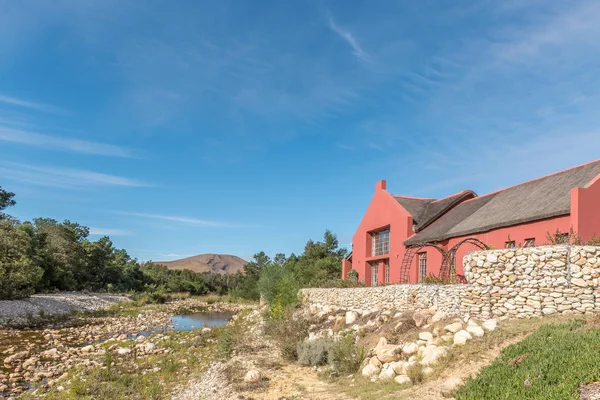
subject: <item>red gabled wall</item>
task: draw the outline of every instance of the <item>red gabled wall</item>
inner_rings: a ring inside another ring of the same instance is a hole
[[[579,234],[584,243],[594,236],[600,237],[600,174],[586,188],[573,188],[571,191],[571,224],[575,232]]]
[[[358,272],[360,281],[364,281],[365,284],[370,285],[371,279],[371,268],[367,268],[368,262],[389,259],[390,271],[390,282],[398,283],[400,274],[400,267],[405,249],[403,243],[412,231],[412,216],[386,191],[386,181],[379,181],[376,185],[376,190],[359,226],[353,238],[352,268]],[[384,229],[390,227],[390,251],[388,255],[377,257],[371,257],[371,237],[370,232]],[[380,264],[378,282],[384,285],[385,268]]]

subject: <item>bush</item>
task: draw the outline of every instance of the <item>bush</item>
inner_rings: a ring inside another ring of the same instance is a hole
[[[334,345],[332,351],[331,363],[337,372],[344,374],[353,374],[357,372],[367,355],[367,349],[361,346],[355,344],[355,335],[347,335],[340,338]]]
[[[430,273],[430,274],[423,278],[421,282],[421,283],[430,284],[442,284],[440,285],[456,284],[459,280],[455,277],[448,277],[446,278],[434,275],[435,274]]]
[[[416,385],[422,382],[424,378],[423,367],[420,363],[417,363],[408,368],[407,372],[407,376],[411,379],[412,383]]]
[[[280,349],[283,357],[294,362],[298,359],[298,344],[303,341],[308,334],[308,322],[303,317],[294,315],[292,307],[279,312],[275,315],[268,315],[266,320],[265,329],[265,333],[271,337],[276,343]]]
[[[331,339],[325,338],[315,340],[300,342],[297,346],[298,361],[300,365],[309,366],[320,366],[333,363],[333,352],[335,344]]]

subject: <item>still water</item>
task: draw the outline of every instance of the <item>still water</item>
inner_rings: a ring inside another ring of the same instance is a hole
[[[190,331],[205,327],[217,327],[226,325],[234,314],[231,312],[202,312],[186,315],[176,315],[171,318],[174,331]]]

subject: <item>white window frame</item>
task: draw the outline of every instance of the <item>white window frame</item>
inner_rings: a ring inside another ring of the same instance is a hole
[[[523,247],[535,247],[535,238],[528,238],[526,239],[525,239]]]
[[[371,233],[372,243],[372,256],[379,256],[389,254],[390,236],[390,229],[383,230]]]
[[[422,252],[418,253],[418,271],[419,275],[418,280],[420,283],[427,275],[427,252]]]
[[[385,284],[389,284],[390,282],[390,269],[389,260],[385,260],[384,262],[385,266]]]

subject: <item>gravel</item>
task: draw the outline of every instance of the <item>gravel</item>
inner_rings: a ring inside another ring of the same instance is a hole
[[[104,309],[115,303],[126,301],[128,297],[121,295],[90,293],[91,294],[72,293],[62,293],[60,294],[44,294],[34,295],[26,299],[18,300],[0,300],[0,326],[15,326],[26,325],[32,322],[32,319],[44,317],[67,315],[75,311],[94,311]]]

